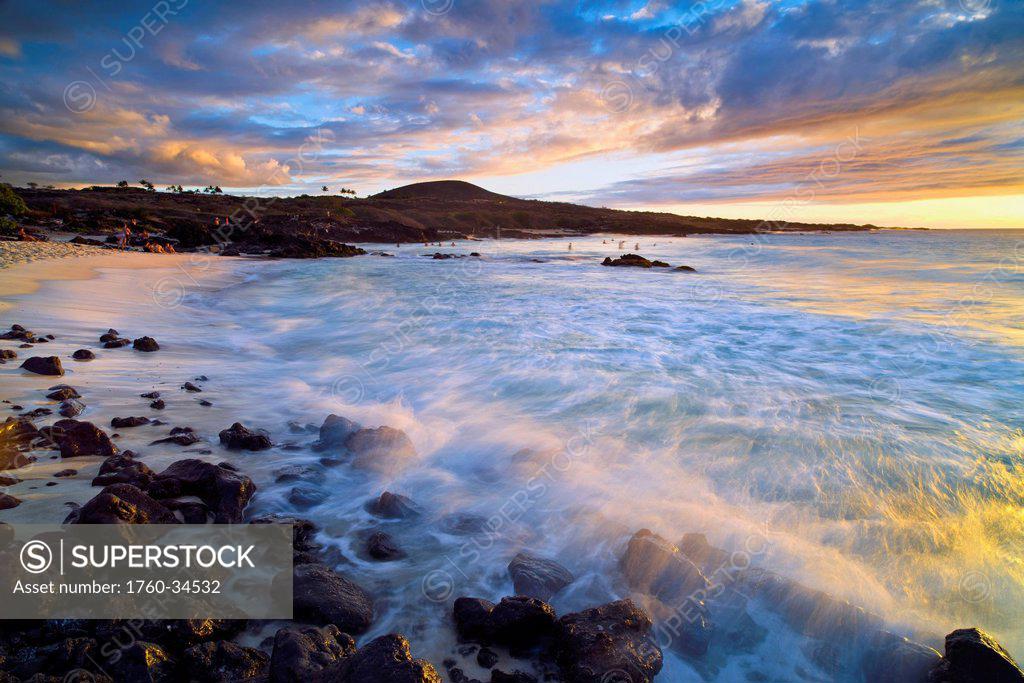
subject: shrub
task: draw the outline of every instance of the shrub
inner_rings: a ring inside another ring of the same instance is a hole
[[[21,197],[16,193],[10,185],[2,184],[0,187],[0,215],[10,215],[17,216],[27,212],[27,207]]]
[[[7,236],[17,236],[18,232],[18,227],[14,220],[5,216],[0,216],[0,235]]]

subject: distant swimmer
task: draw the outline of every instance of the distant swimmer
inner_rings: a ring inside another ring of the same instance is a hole
[[[572,242],[569,242],[568,247],[568,251],[572,251],[573,250],[573,246]]]
[[[603,245],[608,243],[607,242],[606,240],[602,240],[602,243]]]

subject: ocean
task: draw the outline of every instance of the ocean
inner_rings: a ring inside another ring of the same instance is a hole
[[[617,564],[629,535],[645,527],[674,542],[687,532],[703,533],[717,547],[748,553],[751,562],[879,614],[889,629],[941,649],[941,636],[954,628],[975,625],[990,631],[1017,656],[1024,654],[1024,344],[1024,231],[880,231],[864,233],[665,237],[590,236],[568,239],[460,241],[456,246],[361,245],[393,255],[294,261],[215,260],[195,265],[231,275],[215,288],[181,270],[162,273],[140,288],[137,272],[109,270],[87,283],[50,283],[24,301],[87,300],[88,316],[69,303],[25,315],[25,322],[92,337],[112,326],[133,336],[152,335],[165,347],[141,368],[111,355],[65,378],[94,390],[89,409],[106,415],[147,414],[138,393],[156,388],[171,393],[166,419],[193,427],[209,440],[235,420],[268,430],[280,446],[265,452],[228,456],[260,486],[252,511],[297,514],[317,521],[339,567],[376,594],[378,617],[367,638],[397,630],[411,638],[415,655],[441,664],[456,644],[449,625],[451,602],[461,594],[496,599],[513,592],[505,565],[520,549],[556,559],[577,578],[550,601],[559,614],[627,595]],[[667,647],[663,681],[742,680],[759,671],[772,680],[832,680],[801,636],[768,612],[750,611],[767,635],[741,650],[714,643],[704,662],[694,663]],[[330,413],[406,431],[418,454],[366,470],[320,462],[312,431]],[[424,512],[416,522],[384,522],[365,511],[366,502],[386,489],[411,497]],[[362,538],[382,527],[408,554],[399,562],[374,562],[360,553]],[[698,272],[601,267],[601,258],[634,251]],[[152,468],[183,456],[172,446],[147,447],[150,437],[125,433],[121,446],[141,450]],[[64,501],[93,495],[85,485],[28,494],[58,510]],[[176,391],[178,384],[201,374],[209,409]],[[423,256],[436,252],[479,256],[439,260]],[[226,458],[216,445],[210,460]]]

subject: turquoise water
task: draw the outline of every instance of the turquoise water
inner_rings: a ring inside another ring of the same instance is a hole
[[[296,463],[316,468],[303,485],[324,499],[301,513],[318,521],[350,572],[381,595],[374,634],[397,630],[411,636],[417,654],[441,662],[453,645],[446,614],[455,595],[495,597],[512,593],[504,565],[519,548],[558,558],[578,579],[552,601],[560,613],[624,595],[615,565],[630,533],[645,526],[672,540],[695,530],[729,550],[757,545],[756,563],[875,611],[895,630],[930,642],[955,627],[978,625],[995,634],[1018,656],[1024,649],[1024,311],[1024,231],[956,231],[640,239],[640,254],[697,268],[697,274],[600,267],[600,258],[619,253],[617,236],[567,240],[470,242],[451,247],[372,245],[395,257],[238,263],[244,281],[219,291],[193,290],[179,307],[135,311],[156,338],[178,339],[183,372],[210,376],[217,410],[188,417],[201,433],[213,434],[237,417],[296,445],[242,458],[261,486],[258,511],[293,511],[287,497],[294,483],[274,483],[279,468]],[[406,430],[419,456],[364,473],[341,467],[319,469],[307,436],[291,434],[287,422],[315,423],[331,412]],[[404,562],[381,564],[359,558],[359,535],[380,524],[362,506],[384,488],[411,496],[426,510],[422,522],[387,528],[411,554]],[[756,652],[718,662],[719,681],[766,667],[783,680],[829,680],[800,655],[778,655],[800,638],[777,632]],[[691,665],[670,654],[663,680],[700,680]],[[459,533],[452,515],[481,515],[488,529]],[[480,258],[433,260],[422,256],[436,251],[483,254]]]

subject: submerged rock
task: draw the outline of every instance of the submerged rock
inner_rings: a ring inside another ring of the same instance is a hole
[[[129,428],[149,424],[150,422],[149,418],[142,416],[131,416],[127,417],[116,417],[111,419],[111,427],[118,429]]]
[[[52,401],[63,401],[71,399],[78,399],[82,397],[75,388],[67,385],[59,385],[51,388],[53,391],[45,396]]]
[[[85,410],[86,406],[82,401],[74,399],[69,399],[62,402],[58,410],[59,414],[65,417],[70,418],[78,416]]]
[[[574,575],[557,562],[524,552],[520,552],[509,562],[508,569],[516,594],[546,600],[559,591],[574,581]]]
[[[23,362],[20,367],[28,371],[36,374],[52,376],[62,376],[64,372],[60,359],[56,356],[48,357],[30,357]]]
[[[341,449],[345,447],[345,443],[349,436],[363,428],[352,420],[330,413],[319,429],[319,439],[314,445],[314,450],[321,451],[332,449]]]
[[[350,435],[345,442],[345,446],[353,455],[352,464],[357,467],[377,471],[386,471],[399,464],[417,457],[417,453],[411,441],[403,431],[387,426],[383,426],[373,429],[361,429]]]
[[[95,359],[95,354],[91,350],[85,349],[77,349],[72,355],[73,359],[82,361]]]
[[[405,552],[401,550],[395,541],[389,534],[382,532],[375,532],[368,537],[365,545],[367,554],[374,559],[382,561],[390,561],[400,559],[405,557]]]
[[[460,639],[472,642],[492,643],[519,648],[529,648],[543,645],[553,634],[556,618],[554,611],[548,604],[540,600],[523,596],[504,597],[497,605],[479,598],[459,597],[453,605],[453,616]]]
[[[556,641],[557,657],[565,683],[591,683],[595,681],[625,680],[608,677],[624,671],[632,683],[649,683],[660,671],[663,664],[662,652],[650,635],[651,619],[630,600],[621,600],[604,605],[564,616],[558,621]]]
[[[131,484],[143,490],[148,488],[155,474],[145,463],[135,460],[133,451],[124,451],[123,453],[109,457],[101,464],[98,474],[92,481],[92,486],[107,486],[120,483]]]
[[[21,500],[8,494],[0,493],[0,510],[4,510],[14,508],[21,504]]]

